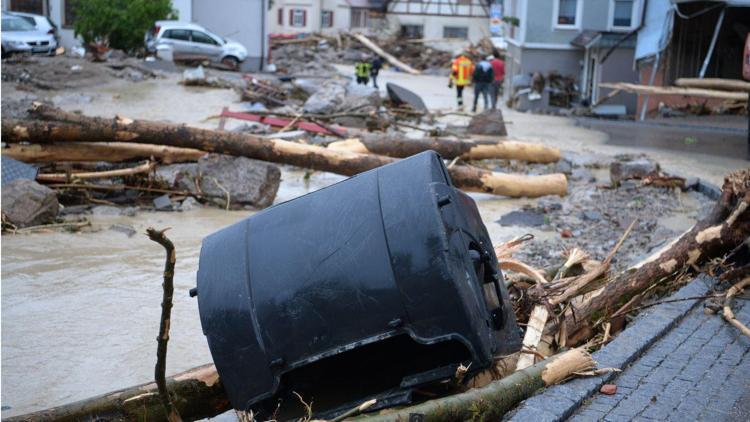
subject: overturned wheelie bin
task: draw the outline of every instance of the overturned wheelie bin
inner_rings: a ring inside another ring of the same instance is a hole
[[[198,299],[201,321],[217,369],[234,409],[253,410],[260,419],[278,417],[278,402],[300,404],[293,392],[314,403],[313,412],[330,415],[354,407],[371,398],[379,400],[372,409],[410,402],[415,389],[453,378],[460,363],[474,373],[492,365],[494,355],[513,353],[520,348],[519,333],[487,231],[471,198],[453,187],[442,160],[435,152],[426,152],[368,172],[263,211],[207,237],[202,244],[198,274]]]

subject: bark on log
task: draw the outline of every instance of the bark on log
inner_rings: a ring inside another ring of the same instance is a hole
[[[452,421],[485,420],[499,421],[505,413],[521,401],[529,397],[541,388],[558,383],[570,377],[575,373],[591,370],[595,367],[595,362],[588,353],[580,349],[572,349],[535,364],[481,388],[473,389],[463,393],[429,401],[418,405],[379,415],[361,418],[367,421],[405,421],[412,420],[410,415],[415,414],[424,415],[419,420],[427,422],[434,421]]]
[[[33,111],[37,116],[58,122],[6,120],[2,121],[2,137],[5,142],[68,142],[108,140],[185,147],[291,165],[350,176],[394,162],[394,158],[370,154],[361,154],[331,150],[322,147],[272,139],[265,139],[245,134],[213,131],[166,123],[146,121],[136,121],[121,118],[109,119],[83,116],[67,112],[37,103]],[[567,178],[562,174],[531,176],[498,173],[468,166],[453,166],[449,172],[455,186],[465,190],[517,197],[521,196],[534,197],[548,195],[565,195],[567,191]]]
[[[692,88],[698,88],[731,91],[739,91],[750,92],[750,82],[737,79],[709,78],[699,79],[701,78],[678,78],[675,83],[676,86]]]
[[[433,150],[439,153],[444,159],[452,159],[458,157],[464,160],[499,159],[512,159],[540,163],[550,163],[558,161],[560,157],[559,149],[543,145],[509,140],[486,141],[431,137],[414,139],[410,139],[402,136],[387,135],[381,136],[369,134],[356,139],[334,142],[328,145],[328,149],[361,153],[368,153],[400,158],[404,158],[428,150]]]
[[[54,144],[10,144],[1,150],[2,154],[26,163],[75,162],[95,162],[99,161],[114,162],[134,161],[153,157],[165,164],[196,161],[207,152],[194,149],[132,143],[78,142],[74,143]]]
[[[385,51],[370,40],[365,36],[361,34],[349,33],[349,35],[377,54],[384,58],[392,65],[404,71],[413,75],[417,75],[421,74],[421,72],[402,62],[392,55]]]
[[[747,211],[750,206],[750,168],[730,173],[725,179],[722,190],[722,194],[708,216],[698,222],[688,231],[645,260],[611,278],[606,284],[598,289],[573,299],[563,319],[571,336],[570,345],[587,338],[591,328],[596,321],[613,313],[630,301],[630,306],[636,306],[639,300],[631,301],[633,297],[653,284],[675,276],[685,268],[702,263],[731,251],[750,236],[750,217]],[[556,324],[548,324],[546,334],[553,334],[557,328]]]
[[[166,420],[166,414],[155,383],[149,383],[112,392],[73,403],[36,412],[3,419],[7,422],[46,421],[70,422],[84,420]],[[195,420],[215,416],[229,410],[231,406],[213,364],[208,364],[167,378],[167,386],[172,394],[174,404],[184,420]]]
[[[665,95],[680,95],[696,97],[715,98],[720,99],[744,101],[748,102],[748,93],[744,92],[731,92],[716,90],[693,88],[687,88],[667,86],[666,87],[642,85],[620,82],[622,83],[600,83],[599,86],[605,88],[617,89],[628,92],[640,94]]]

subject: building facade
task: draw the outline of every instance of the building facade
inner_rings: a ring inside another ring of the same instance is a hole
[[[633,64],[635,41],[634,35],[642,20],[643,0],[504,0],[505,36],[507,42],[505,96],[512,95],[512,83],[514,76],[539,72],[545,77],[554,72],[562,76],[571,77],[576,81],[579,99],[594,105],[611,92],[598,86],[602,82],[638,82],[638,74]],[[636,101],[632,96],[618,94],[608,100],[608,104],[625,104],[628,113],[635,113]]]

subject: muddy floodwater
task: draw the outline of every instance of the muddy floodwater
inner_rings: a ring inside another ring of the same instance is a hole
[[[98,231],[91,233],[48,232],[23,235],[6,235],[2,237],[2,398],[4,417],[57,405],[152,380],[161,297],[161,278],[164,261],[163,249],[143,234],[147,227],[170,227],[169,236],[176,246],[175,301],[173,311],[167,373],[173,373],[212,361],[201,329],[196,299],[189,297],[188,290],[195,286],[201,239],[207,235],[251,215],[253,211],[225,211],[213,208],[202,208],[186,212],[142,212],[134,217],[98,217],[92,220]],[[541,231],[523,227],[505,227],[493,222],[506,213],[535,201],[527,199],[508,199],[479,194],[474,196],[494,243],[532,231],[539,241],[559,235],[553,231]],[[305,171],[285,168],[277,204],[344,179],[340,176],[324,173],[315,173],[305,179]],[[668,220],[673,230],[683,230],[694,222],[679,210]],[[139,233],[131,237],[108,228],[115,223],[132,225]]]

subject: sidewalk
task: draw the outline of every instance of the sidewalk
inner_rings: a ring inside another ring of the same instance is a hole
[[[660,305],[645,311],[611,343],[593,355],[601,367],[614,367],[623,369],[622,373],[577,380],[549,388],[522,403],[512,414],[506,416],[505,421],[588,421],[673,420],[682,422],[699,420],[724,421],[750,421],[750,340],[724,321],[720,315],[705,315],[700,301],[692,300]],[[712,281],[709,277],[701,276],[674,294],[674,299],[707,294]],[[740,321],[750,321],[750,305],[747,300],[737,299],[734,303],[735,314]],[[606,383],[618,385],[616,394],[609,396],[599,393],[599,388]]]

